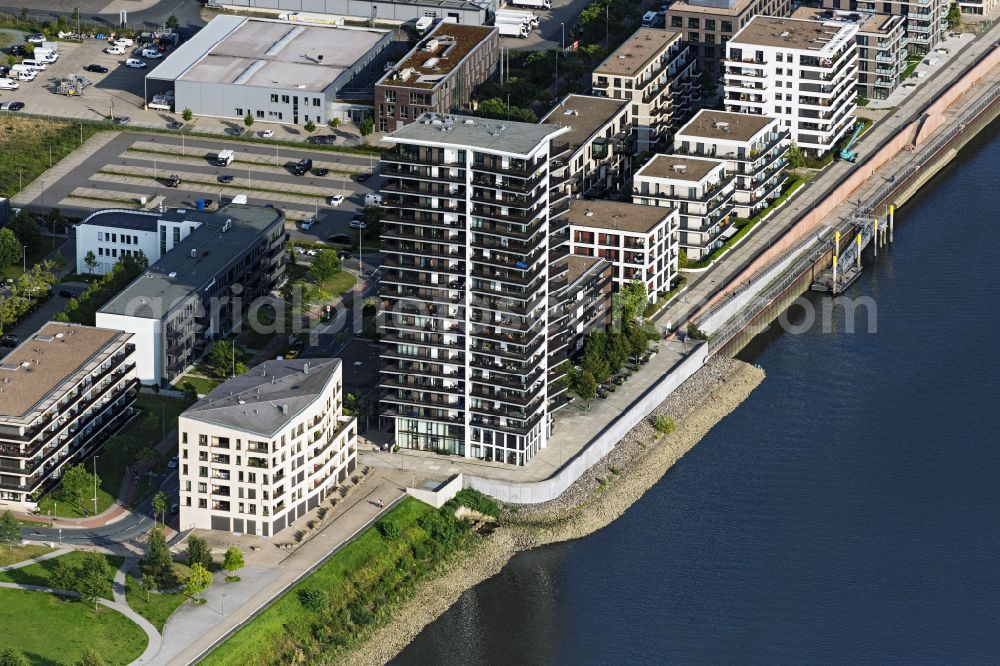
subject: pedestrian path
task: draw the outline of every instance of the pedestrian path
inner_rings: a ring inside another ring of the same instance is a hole
[[[0,567],[0,572],[5,572],[22,568],[44,561],[56,558],[73,551],[67,548],[62,548],[49,553],[32,558],[13,564]]]

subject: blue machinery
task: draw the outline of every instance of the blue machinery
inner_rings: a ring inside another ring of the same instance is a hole
[[[856,151],[852,150],[852,147],[863,129],[864,129],[864,122],[858,122],[850,139],[844,148],[839,154],[840,159],[853,163],[855,162],[858,156]]]

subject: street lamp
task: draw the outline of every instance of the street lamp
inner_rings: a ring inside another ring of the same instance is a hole
[[[94,515],[96,516],[98,512],[97,507],[98,498],[97,495],[97,479],[96,464],[98,457],[96,454],[93,459],[94,479],[94,495],[93,499],[94,505]]]

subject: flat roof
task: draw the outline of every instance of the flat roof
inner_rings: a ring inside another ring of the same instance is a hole
[[[203,29],[209,35],[198,41],[198,35],[167,58],[151,78],[286,89],[297,89],[310,92],[322,92],[388,37],[388,31],[376,29],[314,24],[244,17],[219,16]]]
[[[131,336],[122,331],[50,321],[0,361],[0,419],[24,417],[40,402],[79,372],[95,355],[112,346],[119,336],[124,336],[123,340]]]
[[[724,162],[719,160],[672,155],[657,154],[637,171],[634,176],[642,176],[694,182],[699,182],[715,170],[724,166]]]
[[[567,218],[570,225],[579,226],[611,231],[617,230],[638,233],[649,233],[673,212],[673,208],[652,206],[605,200],[571,200]]]
[[[431,89],[443,82],[454,69],[461,62],[474,50],[498,31],[497,27],[465,25],[441,22],[381,79],[377,85],[398,87]],[[398,78],[398,74],[409,69],[413,73],[406,79]]]
[[[640,28],[634,33],[594,70],[594,73],[616,76],[635,76],[640,72],[660,53],[671,44],[683,37],[680,32],[669,30],[653,28]]]
[[[762,16],[755,16],[731,38],[728,44],[732,45],[743,44],[819,51],[838,41],[851,37],[855,26],[842,23],[822,23],[818,21]]]
[[[298,418],[301,411],[321,397],[323,389],[341,365],[341,360],[333,358],[291,359],[267,361],[252,368],[243,374],[224,382],[182,413],[183,417],[238,430],[270,437]]]
[[[193,220],[202,224],[98,311],[102,313],[157,319],[161,318],[175,306],[203,288],[236,257],[252,245],[273,225],[282,221],[284,215],[280,210],[269,207],[229,204],[215,213],[202,213],[175,208],[160,216],[165,220]],[[222,230],[227,220],[233,222],[227,230]]]
[[[677,0],[669,5],[667,13],[669,15],[676,12],[683,12],[714,15],[738,17],[748,10],[753,2],[753,0],[737,0],[730,6],[713,6],[699,3],[697,0],[693,2],[685,2],[682,0]]]
[[[588,142],[591,137],[618,116],[632,102],[613,98],[572,94],[568,95],[541,120],[542,123],[568,128],[569,132],[563,135],[560,139],[568,141],[574,151]]]
[[[159,214],[151,212],[111,210],[107,211],[97,211],[86,218],[79,224],[143,231],[156,232]]]
[[[803,20],[824,21],[834,21],[850,23],[857,25],[860,32],[871,33],[886,33],[900,28],[904,20],[903,16],[897,15],[877,14],[855,11],[805,7],[800,7],[791,14],[790,18]]]
[[[753,114],[747,114],[705,109],[701,109],[693,118],[676,132],[675,136],[690,136],[738,141],[748,141],[777,120],[773,117]]]
[[[382,139],[391,143],[418,142],[440,146],[470,147],[483,150],[526,156],[532,153],[539,145],[568,131],[551,125],[487,119],[474,116],[428,112],[423,114],[412,123],[396,130]]]

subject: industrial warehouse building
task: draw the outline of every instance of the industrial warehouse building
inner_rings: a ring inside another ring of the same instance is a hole
[[[424,17],[451,20],[458,23],[470,25],[483,25],[491,23],[497,10],[500,0],[209,0],[209,4],[238,9],[254,9],[287,12],[304,12],[328,14],[366,19],[388,23],[406,23]]]
[[[250,113],[256,120],[301,125],[311,121],[319,125],[334,119],[360,121],[370,113],[370,106],[351,104],[350,99],[370,99],[374,82],[383,74],[391,32],[376,29],[299,23],[225,15],[217,17],[191,39],[178,48],[146,77],[146,101],[173,90],[174,111],[190,108],[195,115],[239,119]]]

